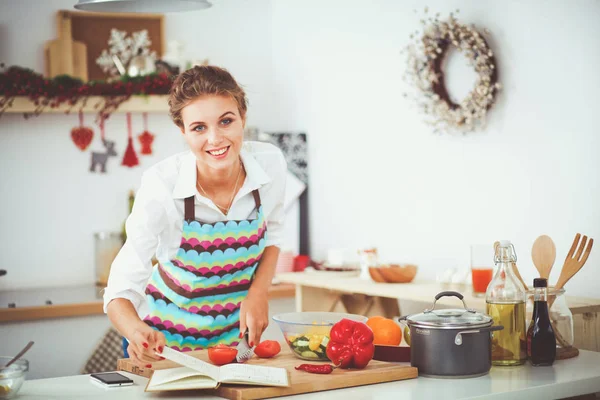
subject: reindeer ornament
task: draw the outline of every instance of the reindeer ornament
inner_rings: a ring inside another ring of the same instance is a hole
[[[96,172],[96,166],[99,165],[101,173],[106,173],[106,164],[109,157],[118,155],[114,149],[115,141],[110,141],[105,139],[104,118],[100,119],[100,125],[101,137],[102,143],[105,148],[105,152],[92,152],[90,170],[90,172]]]
[[[106,151],[102,153],[100,152],[92,152],[90,172],[96,172],[96,166],[100,164],[100,173],[106,173],[106,164],[108,160],[108,157],[113,156],[117,156],[115,149],[114,151],[115,142],[106,140],[107,139],[101,139]]]

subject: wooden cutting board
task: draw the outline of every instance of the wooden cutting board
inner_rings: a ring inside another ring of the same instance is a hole
[[[44,47],[45,57],[45,73],[47,77],[53,77],[64,74],[81,79],[85,82],[88,80],[87,65],[87,50],[85,44],[81,42],[72,40],[71,27],[71,22],[69,14],[60,10],[57,14],[57,21],[58,39],[53,40],[46,42]]]
[[[277,356],[271,359],[261,359],[254,357],[248,361],[248,364],[287,368],[291,386],[286,388],[259,386],[221,385],[217,390],[211,392],[211,394],[234,400],[247,400],[269,398],[321,391],[409,379],[417,377],[417,369],[413,367],[372,360],[364,370],[347,370],[337,369],[328,375],[311,374],[303,371],[297,371],[294,367],[303,363],[320,364],[316,362],[310,362],[298,359],[286,348]],[[128,359],[119,359],[117,366],[118,370],[129,372],[149,378],[154,370],[178,367],[176,363],[166,360],[153,363],[153,369],[142,369],[137,367]],[[206,350],[185,353],[208,362],[208,354]]]

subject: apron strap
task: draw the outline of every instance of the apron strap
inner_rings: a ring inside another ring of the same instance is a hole
[[[259,209],[261,204],[261,200],[260,195],[258,189],[256,189],[252,192],[254,197],[256,209],[257,213]]]
[[[184,216],[185,220],[190,221],[195,220],[195,213],[194,204],[195,196],[190,196],[190,197],[184,199],[185,208],[184,209]]]

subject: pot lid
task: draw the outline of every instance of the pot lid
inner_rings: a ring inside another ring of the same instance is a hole
[[[407,317],[406,320],[412,323],[433,327],[446,328],[470,328],[488,326],[492,321],[491,317],[482,313],[477,312],[473,310],[457,309],[445,309],[443,310],[428,311]]]
[[[490,316],[468,308],[465,303],[461,294],[457,292],[442,292],[437,295],[431,309],[426,310],[422,313],[401,318],[406,320],[411,324],[428,327],[446,329],[461,328],[471,328],[488,326],[494,321]],[[435,305],[438,299],[445,296],[455,296],[462,300],[465,308],[461,309],[441,309],[435,310]]]

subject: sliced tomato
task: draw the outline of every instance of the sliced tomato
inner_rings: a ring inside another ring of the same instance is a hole
[[[255,347],[254,352],[258,357],[263,358],[269,358],[273,357],[278,354],[281,350],[281,346],[280,346],[279,342],[271,340],[267,340],[262,342],[257,346]]]
[[[215,364],[218,365],[222,365],[227,364],[233,362],[236,358],[237,354],[237,350],[236,348],[221,344],[219,344],[209,349],[208,350],[209,359]]]

